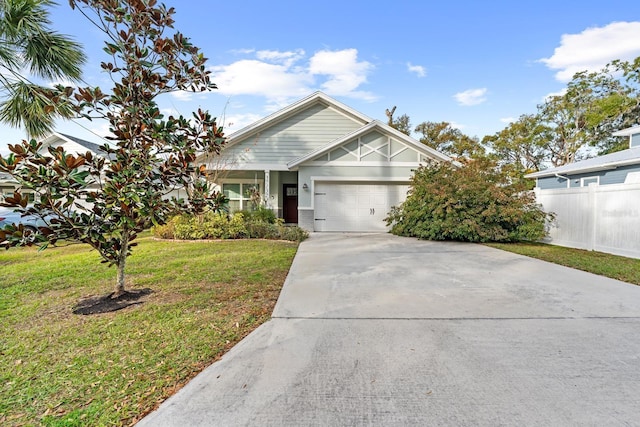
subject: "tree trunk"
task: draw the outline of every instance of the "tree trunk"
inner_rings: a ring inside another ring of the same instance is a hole
[[[122,236],[120,252],[117,264],[117,277],[114,292],[112,297],[117,298],[125,293],[125,270],[129,239],[126,233]]]

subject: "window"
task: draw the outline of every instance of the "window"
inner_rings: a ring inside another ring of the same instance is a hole
[[[287,187],[286,190],[286,196],[291,197],[297,197],[298,195],[298,191],[297,187]]]
[[[257,183],[253,181],[251,182],[241,183],[222,183],[222,189],[223,193],[229,200],[229,207],[231,212],[242,210],[251,210],[255,208],[254,203],[252,203],[252,197],[257,193],[259,198],[261,194],[261,183]]]
[[[587,177],[581,178],[581,185],[582,187],[586,187],[590,184],[594,183],[597,185],[599,185],[599,176],[593,176],[591,177]]]

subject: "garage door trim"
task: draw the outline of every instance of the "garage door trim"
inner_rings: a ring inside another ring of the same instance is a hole
[[[359,180],[343,180],[334,179],[318,181],[313,187],[312,199],[314,204],[313,227],[314,231],[343,232],[383,232],[388,230],[384,220],[391,207],[400,203],[406,198],[406,192],[409,188],[409,182],[405,180],[390,180],[370,179],[365,181]]]

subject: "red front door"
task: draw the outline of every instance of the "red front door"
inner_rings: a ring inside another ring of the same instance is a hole
[[[298,223],[298,189],[297,184],[283,184],[283,216],[285,223]]]

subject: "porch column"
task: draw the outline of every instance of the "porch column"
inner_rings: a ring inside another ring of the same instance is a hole
[[[264,198],[266,207],[270,207],[270,170],[265,170],[264,173]]]

